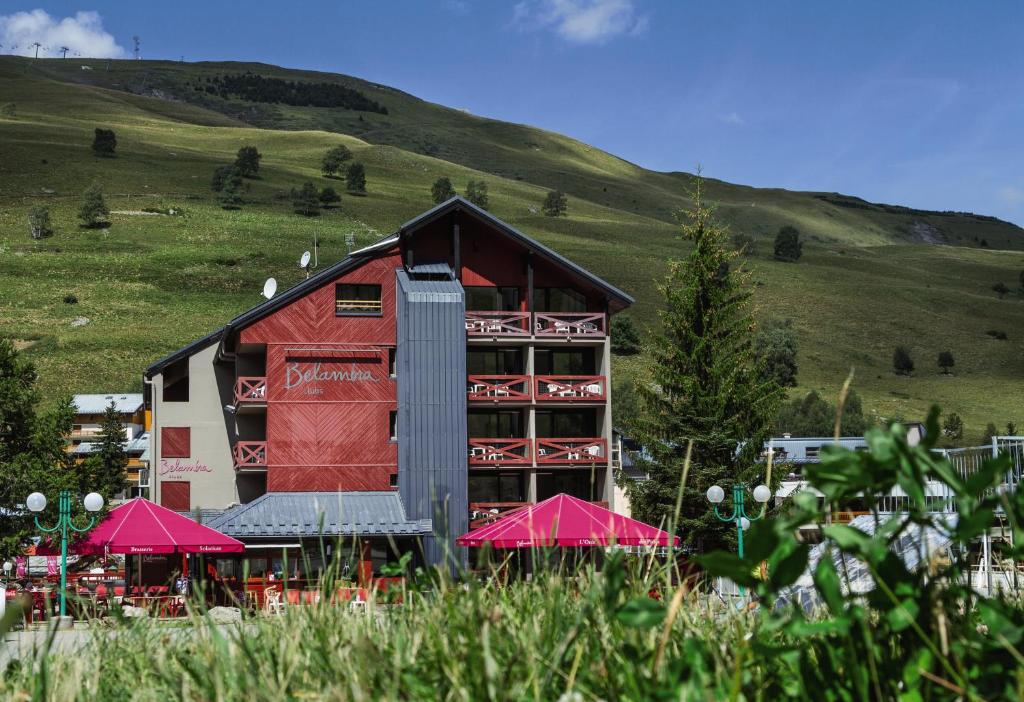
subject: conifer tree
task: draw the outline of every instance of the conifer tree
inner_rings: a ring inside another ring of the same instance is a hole
[[[692,209],[683,213],[682,237],[694,244],[686,259],[669,263],[669,273],[658,289],[663,297],[660,328],[651,338],[651,363],[648,381],[638,383],[640,413],[632,429],[651,457],[648,481],[632,483],[629,487],[633,516],[653,524],[667,524],[673,517],[688,442],[693,441],[691,463],[676,531],[687,545],[701,552],[722,546],[732,539],[732,529],[717,520],[703,494],[713,483],[727,488],[740,479],[755,484],[763,480],[763,467],[753,463],[770,431],[781,397],[779,386],[764,377],[752,347],[757,328],[750,312],[751,289],[746,274],[731,268],[738,255],[728,244],[727,231],[714,220],[712,211],[704,202],[702,180],[696,177]]]
[[[437,179],[432,186],[431,191],[432,199],[435,204],[439,204],[446,201],[451,198],[457,196],[450,179],[446,176],[442,176]]]
[[[107,502],[112,498],[126,490],[128,486],[126,471],[128,460],[125,444],[127,437],[125,428],[113,403],[105,410],[98,439],[91,454],[85,462],[86,474],[89,482],[88,489],[100,493]]]

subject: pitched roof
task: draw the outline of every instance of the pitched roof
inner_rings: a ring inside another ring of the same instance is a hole
[[[360,265],[367,260],[399,243],[401,237],[451,212],[464,211],[490,224],[536,253],[558,265],[566,268],[593,284],[624,306],[631,305],[635,300],[629,295],[477,206],[459,196],[455,196],[403,224],[398,230],[371,245],[352,252],[345,258],[236,317],[223,327],[154,362],[144,370],[144,376],[148,378],[160,372],[164,367],[226,338],[234,330],[241,329],[267,316]],[[435,272],[430,269],[439,264],[426,264],[424,272]],[[424,269],[422,264],[412,270]]]
[[[143,395],[139,393],[128,393],[124,394],[77,394],[73,396],[73,404],[78,414],[103,414],[112,402],[117,412],[126,414],[135,412],[143,407]]]
[[[284,537],[399,535],[418,536],[432,533],[431,519],[411,520],[407,518],[399,493],[395,491],[368,491],[364,492],[269,492],[246,504],[231,508],[212,518],[207,525],[225,534],[236,537]]]

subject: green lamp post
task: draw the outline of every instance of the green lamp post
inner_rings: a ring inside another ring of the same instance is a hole
[[[95,523],[95,517],[91,517],[87,526],[80,528],[73,523],[71,514],[72,504],[70,491],[62,490],[59,495],[59,515],[57,524],[51,528],[44,527],[36,515],[35,520],[36,527],[45,533],[55,533],[59,531],[61,536],[60,607],[60,618],[66,617],[67,552],[69,530],[80,533],[85,532],[92,528]],[[47,500],[43,493],[33,492],[26,500],[26,505],[31,512],[37,513],[41,512],[46,508]],[[92,491],[84,498],[83,505],[88,512],[97,512],[102,509],[104,502],[102,496]]]
[[[741,560],[744,556],[744,549],[743,532],[750,527],[750,522],[760,519],[764,516],[767,502],[771,497],[771,491],[769,487],[762,484],[754,488],[753,493],[754,500],[762,505],[760,515],[754,516],[748,515],[745,510],[744,501],[746,486],[741,483],[735,483],[732,489],[732,498],[733,506],[732,513],[727,516],[722,515],[719,510],[719,505],[723,502],[725,495],[723,488],[717,485],[713,485],[707,490],[706,497],[713,506],[716,517],[723,522],[735,522],[737,533],[738,554]],[[740,587],[740,594],[744,589]]]

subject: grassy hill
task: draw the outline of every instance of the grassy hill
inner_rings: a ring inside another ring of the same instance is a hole
[[[47,395],[139,387],[142,366],[258,302],[261,281],[272,274],[285,285],[298,281],[297,257],[319,232],[322,263],[344,256],[347,233],[364,245],[430,205],[429,186],[440,175],[449,175],[460,191],[471,177],[486,179],[493,212],[637,296],[634,318],[648,324],[656,318],[655,280],[664,273],[666,259],[684,254],[671,213],[686,203],[687,174],[649,171],[563,135],[474,116],[430,103],[390,88],[338,75],[293,71],[259,64],[146,62],[30,60],[0,56],[0,335],[18,339],[38,363]],[[758,253],[751,258],[759,315],[792,318],[800,338],[800,387],[834,391],[852,365],[867,406],[881,416],[918,417],[932,400],[962,414],[970,433],[979,434],[987,421],[1024,423],[1024,298],[1012,294],[1001,300],[990,289],[999,280],[1013,288],[1024,265],[1024,230],[993,218],[877,205],[844,195],[752,188],[711,180],[710,193],[731,229],[757,238]],[[332,83],[356,90],[388,113],[262,103],[217,93],[216,79],[248,72],[267,78]],[[346,144],[367,167],[368,195],[343,198],[341,206],[311,220],[292,214],[287,191],[306,180],[343,189],[318,173],[319,157],[334,144]],[[209,188],[211,172],[246,144],[255,144],[264,156],[259,180],[251,181],[243,210],[220,210]],[[74,219],[81,191],[93,180],[102,184],[114,213],[107,230],[82,230]],[[771,236],[783,223],[798,226],[807,239],[804,257],[795,265],[770,260]],[[58,235],[40,242],[29,239],[25,215],[40,202],[50,206]],[[570,194],[569,218],[551,219],[536,213],[546,191],[556,186]],[[92,130],[99,126],[117,131],[117,159],[98,159],[91,154]],[[909,345],[920,370],[914,378],[895,377],[890,370],[894,345]],[[958,361],[954,377],[939,376],[934,356],[949,348]],[[142,213],[143,207],[179,210],[176,216]],[[639,372],[639,360],[623,361],[621,372]],[[1006,331],[1007,342],[990,338],[989,330]]]

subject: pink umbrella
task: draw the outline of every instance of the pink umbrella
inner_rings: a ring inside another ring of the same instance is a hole
[[[479,547],[487,543],[496,548],[515,548],[558,545],[571,547],[609,545],[613,544],[635,546],[667,546],[671,537],[677,546],[680,540],[659,529],[616,513],[592,503],[564,494],[559,494],[540,503],[524,507],[482,528],[468,533],[455,540],[458,546]]]
[[[88,555],[111,553],[134,554],[209,553],[236,553],[244,551],[244,543],[141,497],[130,500],[111,510],[105,518],[81,540],[72,544],[69,550],[74,553]]]

